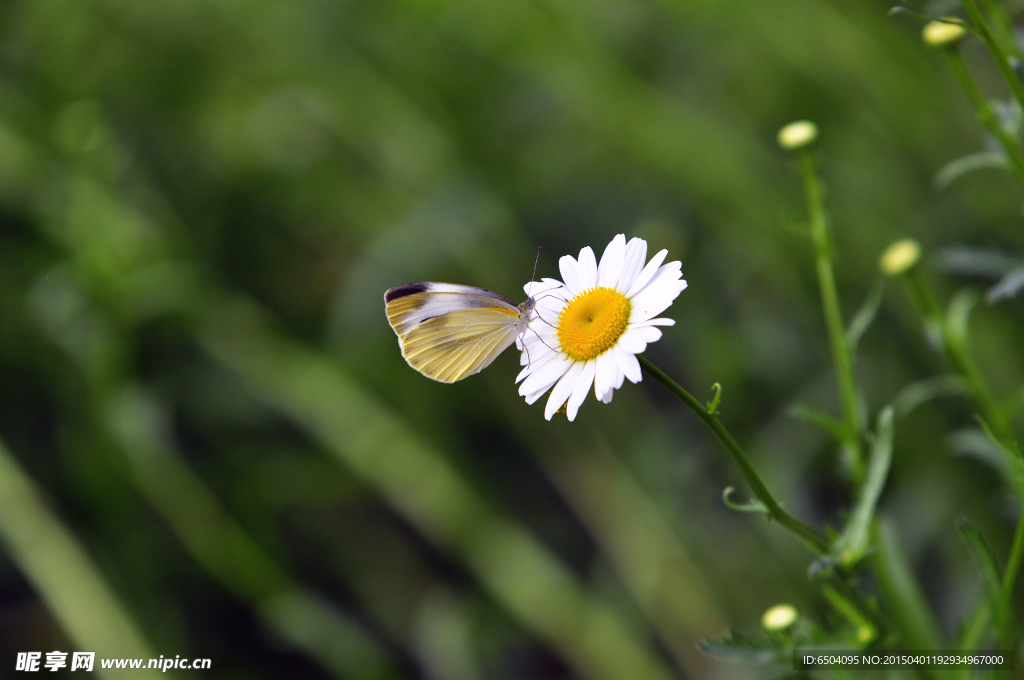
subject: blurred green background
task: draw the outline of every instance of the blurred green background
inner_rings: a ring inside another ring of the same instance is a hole
[[[689,287],[666,314],[678,321],[646,355],[701,399],[722,383],[722,416],[789,511],[816,527],[839,526],[850,496],[829,437],[786,413],[797,402],[839,413],[797,170],[775,143],[777,128],[798,117],[816,120],[844,312],[849,319],[877,281],[877,256],[894,239],[913,235],[929,252],[929,275],[945,299],[959,286],[989,286],[991,271],[949,256],[949,247],[984,249],[1014,263],[1024,251],[1022,196],[1005,173],[982,169],[936,192],[932,178],[947,161],[985,147],[985,137],[939,56],[922,48],[915,18],[885,15],[891,3],[830,0],[398,0],[375,2],[311,0],[7,0],[0,7],[0,676],[11,676],[17,651],[95,651],[98,657],[206,657],[213,667],[177,678],[421,678],[461,680],[763,677],[764,672],[714,661],[695,647],[731,627],[756,636],[764,609],[785,600],[827,627],[824,602],[805,572],[812,555],[776,526],[722,506],[723,486],[746,487],[715,439],[653,380],[623,387],[607,407],[588,397],[575,423],[543,420],[543,402],[528,407],[516,393],[517,356],[510,350],[483,373],[454,385],[434,384],[405,365],[383,311],[383,290],[408,281],[437,280],[483,286],[520,300],[539,244],[538,276],[557,276],[557,257],[590,244],[599,254],[615,233],[640,236],[682,262]],[[954,433],[973,424],[969,405],[951,398],[925,406],[897,423],[894,467],[882,503],[949,639],[978,595],[977,569],[953,521],[966,513],[1004,556],[1017,510],[995,473]],[[856,372],[872,412],[912,381],[947,372],[925,341],[903,290],[889,284],[879,319],[864,339]],[[1024,303],[1019,298],[979,307],[972,318],[974,354],[1000,397],[1021,392]],[[989,96],[1004,97],[1003,84],[976,40],[964,52]],[[911,6],[934,16],[957,8],[953,2]]]

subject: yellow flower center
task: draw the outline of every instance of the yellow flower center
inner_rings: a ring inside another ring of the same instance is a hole
[[[585,361],[595,358],[614,346],[626,329],[630,318],[631,306],[629,300],[617,290],[605,287],[595,287],[581,293],[570,300],[560,314],[557,325],[557,334],[563,351],[571,358],[577,361]]]

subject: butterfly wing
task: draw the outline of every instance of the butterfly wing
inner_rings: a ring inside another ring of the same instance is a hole
[[[398,336],[403,356],[412,367],[427,377],[443,382],[455,382],[478,372],[488,365],[517,338],[520,315],[518,307],[509,299],[486,289],[452,284],[421,282],[390,289],[385,295],[387,319]]]

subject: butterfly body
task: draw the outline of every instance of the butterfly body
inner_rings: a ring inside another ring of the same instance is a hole
[[[486,367],[505,349],[526,331],[535,308],[533,297],[518,305],[509,298],[486,289],[466,285],[432,282],[416,282],[392,288],[385,292],[386,313],[391,326],[397,334],[402,354],[409,365],[427,377],[442,382],[451,383],[472,375]]]

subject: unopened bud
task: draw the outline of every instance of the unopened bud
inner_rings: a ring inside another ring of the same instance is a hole
[[[922,32],[923,41],[927,46],[938,49],[943,49],[952,47],[959,43],[966,35],[967,31],[961,20],[951,17],[938,21],[932,21],[925,25]]]
[[[795,151],[804,147],[814,142],[818,133],[817,127],[812,121],[802,120],[788,124],[779,131],[777,139],[779,144],[784,150],[791,151]]]
[[[786,630],[796,622],[798,615],[796,608],[788,604],[779,604],[770,608],[763,614],[762,621],[762,625],[765,630],[771,632],[780,632]]]
[[[921,251],[919,244],[912,239],[903,239],[892,244],[882,254],[879,261],[880,268],[883,273],[890,276],[895,276],[905,273],[920,261]]]

